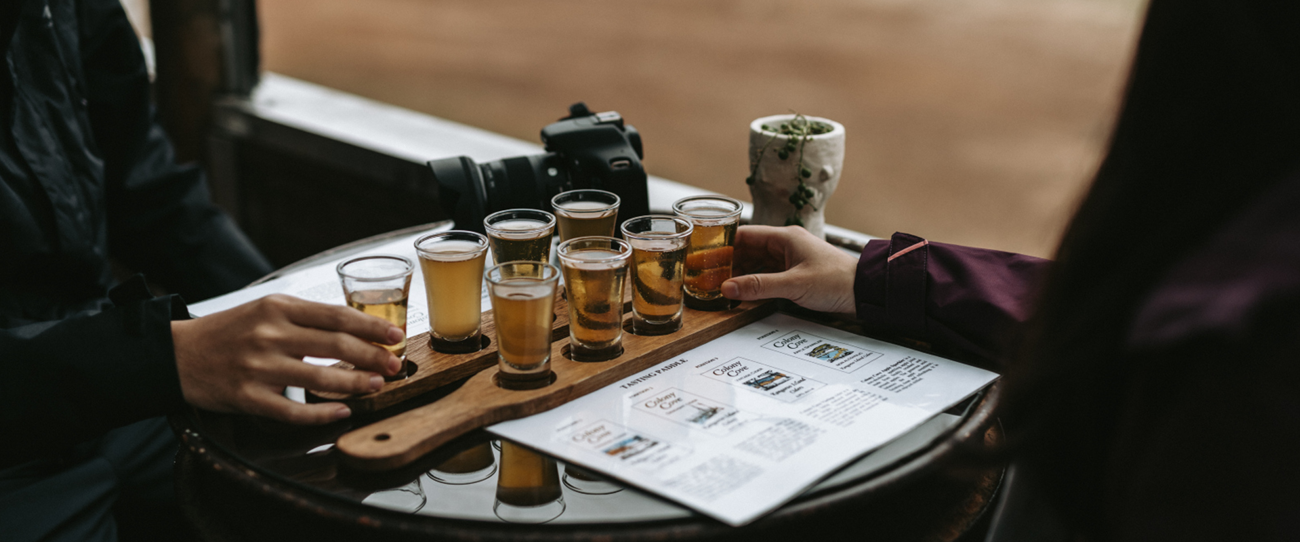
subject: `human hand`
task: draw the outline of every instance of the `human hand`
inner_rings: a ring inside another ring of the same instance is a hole
[[[400,359],[374,343],[397,344],[405,332],[384,320],[344,306],[325,305],[282,295],[273,295],[198,319],[172,322],[173,343],[182,392],[187,403],[207,410],[253,414],[299,424],[321,424],[348,417],[351,409],[340,403],[299,404],[282,396],[287,385],[343,393],[364,393],[377,391],[385,384],[381,375],[394,375],[402,368]],[[304,356],[340,359],[356,366],[357,370],[315,366],[301,361]]]
[[[776,298],[790,299],[802,307],[817,311],[852,314],[856,312],[853,288],[856,273],[857,259],[813,235],[801,227],[744,226],[737,230],[734,260],[737,276],[725,281],[722,286],[723,296],[737,300],[750,300]]]

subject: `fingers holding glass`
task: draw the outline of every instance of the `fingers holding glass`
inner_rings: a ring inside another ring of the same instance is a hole
[[[376,255],[350,259],[339,264],[336,269],[339,276],[348,306],[367,314],[381,318],[405,332],[410,281],[414,267],[411,261],[401,256]],[[394,345],[378,343],[402,361],[406,359],[406,341],[404,337]],[[405,378],[408,372],[404,363],[402,370],[387,379],[394,380]]]
[[[692,222],[693,227],[686,255],[684,284],[687,305],[700,310],[723,310],[730,307],[730,301],[722,296],[721,284],[732,276],[732,266],[736,232],[743,207],[739,201],[723,196],[695,196],[678,200],[674,205],[674,214]]]

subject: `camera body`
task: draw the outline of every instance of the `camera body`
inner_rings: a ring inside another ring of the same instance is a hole
[[[438,186],[440,201],[446,212],[455,220],[457,229],[484,232],[483,220],[489,213],[512,208],[527,208],[551,211],[551,198],[564,191],[587,188],[605,190],[617,194],[621,200],[618,220],[649,214],[647,176],[641,161],[643,154],[640,134],[616,112],[591,113],[582,102],[572,105],[569,116],[542,129],[541,138],[547,152],[543,154],[514,157],[478,164],[466,155],[428,162]]]

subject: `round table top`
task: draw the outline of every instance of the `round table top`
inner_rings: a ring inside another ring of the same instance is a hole
[[[562,540],[577,532],[600,533],[601,527],[638,527],[638,532],[653,533],[674,525],[670,532],[684,535],[681,525],[698,525],[703,532],[726,533],[730,529],[689,509],[497,438],[480,429],[451,442],[408,467],[384,474],[354,472],[342,464],[332,445],[342,433],[440,398],[459,386],[458,382],[386,410],[316,427],[293,426],[263,419],[193,410],[172,418],[186,445],[178,482],[182,493],[197,491],[196,480],[215,473],[224,480],[233,499],[245,490],[278,499],[307,522],[326,517],[345,522],[362,518],[386,517],[384,524],[446,535],[460,528],[468,538],[490,539],[493,532],[512,538],[505,524],[544,524]],[[826,478],[757,524],[788,518],[807,518],[821,511],[840,510],[847,503],[867,503],[875,497],[933,475],[936,468],[958,456],[959,448],[1000,438],[993,412],[998,388],[995,384],[888,444],[865,455]],[[978,503],[964,505],[968,509],[945,520],[956,525],[946,530],[957,535],[982,515],[1000,480],[1001,468],[994,468],[959,492]],[[280,270],[267,279],[325,260],[339,258],[417,231],[451,228],[446,222],[397,231],[336,248]],[[524,496],[504,494],[499,490],[503,470],[527,471],[548,486]],[[201,495],[190,494],[191,516],[204,516]],[[801,312],[824,323],[852,330],[852,324]],[[621,539],[637,538],[621,530]]]

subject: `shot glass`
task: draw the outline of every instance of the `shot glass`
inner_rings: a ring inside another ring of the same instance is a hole
[[[579,189],[561,193],[552,198],[552,205],[557,219],[561,242],[579,237],[592,236],[614,237],[620,200],[616,194],[607,191],[591,189]]]
[[[604,361],[618,357],[622,352],[621,342],[622,334],[623,294],[629,259],[632,254],[631,246],[625,241],[611,237],[580,237],[560,243],[557,251],[563,269],[570,321],[571,355],[575,361]]]
[[[675,202],[673,207],[676,215],[692,222],[693,228],[686,256],[684,286],[687,306],[701,310],[722,310],[730,307],[730,301],[722,296],[720,285],[732,276],[733,251],[736,233],[743,205],[737,200],[723,196],[708,195],[688,197]]]
[[[494,264],[518,261],[550,262],[551,238],[554,232],[556,221],[555,216],[548,212],[530,209],[510,209],[491,214],[484,219],[485,230],[487,231],[492,252]]]
[[[420,237],[415,243],[424,281],[431,327],[430,344],[435,351],[447,353],[466,353],[478,351],[482,347],[480,330],[481,314],[481,292],[488,241],[485,236],[470,231],[448,231]]]
[[[383,255],[375,255],[350,259],[339,264],[336,268],[348,305],[365,313],[385,319],[405,332],[407,324],[407,310],[411,277],[414,267],[411,261],[401,256]],[[406,337],[396,345],[381,345],[404,362],[402,370],[393,376],[385,378],[389,381],[404,379],[409,373],[406,361]]]
[[[672,333],[680,329],[682,324],[684,271],[687,250],[694,227],[690,221],[679,217],[656,215],[648,215],[627,220],[621,227],[623,237],[632,247],[631,275],[633,298],[633,332],[639,335],[660,335]]]
[[[547,386],[551,380],[551,333],[555,294],[559,272],[554,266],[540,262],[509,262],[492,267],[485,274],[494,311],[499,358],[498,384],[507,389],[533,389]]]

